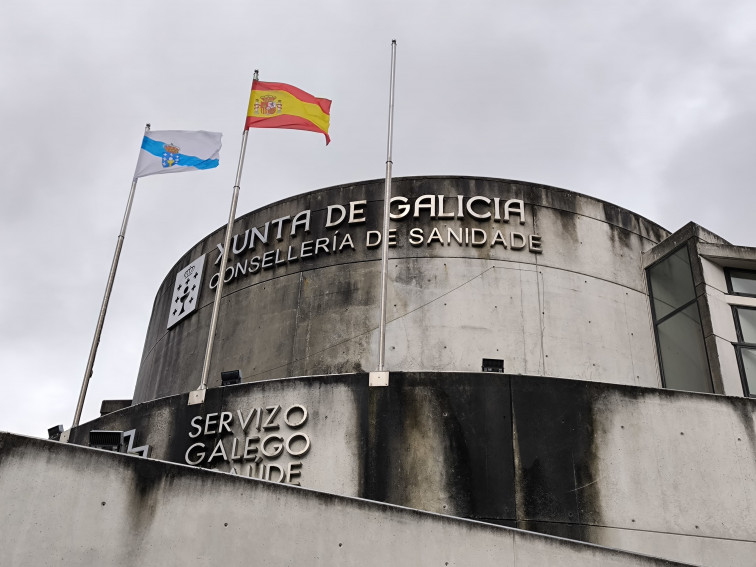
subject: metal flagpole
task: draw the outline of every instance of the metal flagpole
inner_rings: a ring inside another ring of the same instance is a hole
[[[137,183],[137,178],[135,177],[132,182],[126,208],[117,242],[115,251],[97,324],[93,341],[91,347],[82,385],[73,421],[72,427],[78,427],[89,382],[92,375],[97,350],[100,340],[105,317],[122,248]],[[145,129],[145,135],[150,129],[150,124],[146,124]]]
[[[197,390],[190,392],[189,405],[199,404],[204,402],[210,363],[219,310],[220,303],[228,257],[228,253],[240,189],[240,184],[249,130],[245,128],[243,134],[237,171],[228,223],[226,229],[221,263],[209,331],[200,384]],[[253,81],[258,80],[258,70],[254,71]]]
[[[392,149],[393,127],[395,71],[396,55],[396,40],[392,40],[392,45],[390,91],[386,173],[384,200],[384,209],[382,241],[381,288],[380,305],[379,350],[378,372],[384,372],[385,344],[386,310],[388,252],[390,210],[392,163]]]

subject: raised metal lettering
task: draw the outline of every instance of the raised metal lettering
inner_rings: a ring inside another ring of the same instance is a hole
[[[284,416],[284,420],[286,424],[291,428],[295,429],[300,427],[304,425],[308,418],[308,413],[306,408],[302,405],[298,404],[295,404],[289,407]],[[297,410],[302,412],[302,417],[298,422],[294,423],[290,418],[290,416],[293,410]]]
[[[203,460],[206,453],[202,451],[196,454],[196,460],[189,457],[190,453],[196,448],[200,448],[204,449],[205,447],[204,443],[195,443],[188,448],[185,454],[185,463],[192,465],[196,465],[200,464]]]
[[[436,214],[436,200],[434,195],[422,195],[415,200],[414,218],[419,218],[421,209],[426,209],[429,211],[431,218],[435,218]]]
[[[311,444],[309,438],[306,434],[301,432],[297,432],[287,439],[285,445],[286,450],[288,454],[295,457],[299,457],[305,455],[310,449]],[[304,447],[298,451],[294,451],[291,447],[293,443],[297,438],[301,438],[304,442]]]
[[[290,462],[287,467],[286,482],[290,484],[300,486],[300,482],[294,482],[293,479],[296,475],[297,477],[301,476],[301,472],[302,462]]]
[[[244,235],[244,240],[242,245],[237,250],[237,243],[239,234],[233,236],[233,243],[232,250],[233,254],[239,254],[244,251],[247,246],[250,232],[249,229],[243,233]]]
[[[529,251],[533,253],[542,253],[542,248],[541,235],[529,235]]]
[[[208,462],[212,462],[214,458],[218,456],[222,456],[224,461],[228,461],[227,452],[226,454],[225,448],[223,444],[223,440],[218,440],[213,450],[208,459]]]
[[[369,249],[378,247],[381,243],[381,234],[379,231],[371,230],[366,232],[366,247]]]
[[[309,226],[310,222],[311,210],[306,210],[297,214],[292,221],[292,226],[290,234],[291,236],[295,236],[296,230],[299,225],[304,225],[304,232],[306,233],[310,232]]]
[[[280,483],[285,477],[285,473],[283,469],[279,465],[275,464],[270,464],[266,466],[265,480]],[[274,467],[279,473],[279,479],[275,480],[271,478],[271,471]]]
[[[510,232],[510,246],[512,250],[519,250],[525,248],[526,240],[524,235],[518,232]]]
[[[249,412],[246,419],[243,418],[242,410],[237,410],[237,413],[242,430],[242,432],[245,432],[252,417],[258,410],[257,408],[252,408]]]
[[[221,412],[218,433],[223,433],[224,427],[230,434],[231,432],[230,424],[233,419],[233,414],[230,412]]]
[[[266,408],[269,413],[268,417],[263,425],[263,430],[274,429],[278,429],[280,426],[274,422],[276,418],[281,409],[280,404],[275,406],[271,406]]]
[[[245,447],[243,456],[243,460],[247,460],[251,458],[257,452],[258,448],[253,445],[259,442],[260,438],[259,436],[253,436],[245,438]]]
[[[291,218],[290,216],[286,216],[278,219],[273,220],[271,224],[278,224],[276,235],[276,239],[280,242],[283,238],[282,232],[283,228],[283,223],[290,220]]]
[[[392,205],[396,202],[402,203],[397,207],[399,211],[398,213],[390,213],[390,218],[394,220],[398,220],[404,218],[411,210],[411,205],[408,204],[408,198],[400,196],[395,197],[391,198],[390,203]]]
[[[198,415],[193,418],[190,422],[190,426],[197,429],[196,433],[189,432],[189,438],[195,438],[202,434],[203,429],[199,422],[202,420],[202,416]]]
[[[354,224],[366,222],[366,218],[364,215],[364,208],[358,208],[358,206],[367,204],[367,200],[361,200],[359,201],[354,201],[350,202],[350,212],[349,217],[348,224]],[[356,216],[361,214],[361,217]]]
[[[330,205],[327,209],[327,217],[325,225],[326,228],[338,225],[343,221],[346,216],[346,208],[341,205]],[[334,211],[338,211],[340,216],[337,220],[333,220],[332,215]]]
[[[422,245],[424,240],[423,229],[415,227],[410,230],[409,235],[409,241],[412,246],[418,246]]]
[[[211,430],[210,427],[216,425],[218,421],[212,421],[218,417],[219,413],[210,413],[206,415],[205,422],[204,435],[209,435],[217,433],[215,430]]]
[[[480,196],[475,196],[468,199],[467,204],[467,212],[472,216],[478,219],[489,219],[491,216],[491,212],[479,213],[475,212],[473,208],[473,204],[478,201],[486,202],[486,205],[490,206],[490,199],[486,197]]]
[[[283,437],[273,434],[264,438],[260,446],[262,454],[270,458],[277,458],[282,453],[283,449]],[[273,452],[269,452],[266,450],[270,441],[271,442],[274,441],[277,443],[273,447]],[[309,450],[309,443],[308,448]]]

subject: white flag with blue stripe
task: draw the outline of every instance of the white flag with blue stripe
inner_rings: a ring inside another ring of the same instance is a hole
[[[221,133],[202,131],[186,131],[166,130],[164,131],[150,131],[146,132],[142,143],[134,177],[137,178],[155,174],[208,169],[217,167],[219,163],[219,152],[221,148]]]

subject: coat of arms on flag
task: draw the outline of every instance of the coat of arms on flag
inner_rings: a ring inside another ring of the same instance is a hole
[[[219,152],[221,148],[221,133],[202,131],[190,131],[168,130],[164,131],[145,131],[134,176],[134,179],[149,175],[185,171],[211,169],[217,167],[219,163]]]
[[[171,142],[163,146],[164,152],[162,156],[162,166],[165,168],[170,167],[175,165],[179,165],[179,159],[180,148]]]
[[[277,99],[275,96],[269,95],[264,95],[258,98],[255,98],[253,105],[253,111],[255,115],[273,115],[282,113],[283,104],[281,99]]]
[[[262,82],[254,79],[247,113],[246,128],[278,128],[304,130],[324,133],[327,145],[330,141],[328,133],[330,118],[330,111],[331,101],[327,99],[317,98],[302,90],[287,84],[282,83]]]

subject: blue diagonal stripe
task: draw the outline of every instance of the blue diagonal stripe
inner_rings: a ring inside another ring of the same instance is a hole
[[[142,143],[141,148],[153,155],[162,158],[162,154],[164,153],[164,143],[157,141],[151,139],[145,136]]]
[[[180,156],[178,165],[186,167],[193,167],[197,169],[209,169],[217,167],[219,164],[219,159],[209,159],[203,160],[194,156],[187,156],[183,154],[177,154]]]
[[[194,156],[190,156],[183,154],[179,154],[178,165],[182,167],[193,167],[197,169],[210,169],[219,166],[219,159],[202,159]],[[153,140],[145,136],[142,143],[141,148],[153,155],[160,158],[163,156],[165,143]]]

